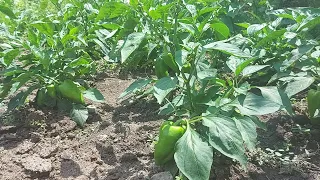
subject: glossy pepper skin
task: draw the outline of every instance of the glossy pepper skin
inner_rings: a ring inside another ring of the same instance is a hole
[[[175,145],[178,140],[182,137],[186,130],[184,127],[175,125],[174,126],[173,122],[167,121],[161,125],[160,130],[159,139],[155,146],[154,158],[157,165],[163,165],[172,159],[173,159]]]
[[[55,85],[52,84],[47,86],[46,87],[48,95],[52,98],[55,98],[56,96],[56,92]]]
[[[314,119],[314,116],[317,109],[320,109],[320,91],[318,90],[314,90],[312,89],[308,91],[307,97],[308,109],[310,118],[312,123],[316,123],[316,119]],[[319,120],[317,123],[318,125],[320,122]]]
[[[63,83],[58,86],[58,91],[60,92],[62,96],[76,103],[83,104],[85,103],[84,100],[83,94],[81,92],[78,88],[76,84],[74,84],[74,82],[70,80],[65,80]]]
[[[45,101],[45,97],[46,93],[45,95],[46,92],[45,88],[42,88],[37,91],[36,100],[36,104],[39,106],[43,106]]]

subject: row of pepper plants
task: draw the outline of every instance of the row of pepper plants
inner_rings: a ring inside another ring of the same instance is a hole
[[[319,102],[320,94],[316,89],[319,82],[319,60],[320,53],[319,38],[320,10],[315,8],[280,9],[274,11],[267,1],[252,1],[248,0],[244,2],[224,0],[205,1],[181,0],[132,0],[126,3],[118,1],[107,1],[73,0],[68,2],[59,0],[51,0],[51,5],[55,6],[55,11],[32,18],[13,12],[8,6],[0,5],[0,11],[10,18],[10,23],[1,24],[0,38],[6,43],[0,43],[0,59],[3,65],[0,100],[13,95],[8,105],[8,111],[24,104],[28,95],[37,89],[36,103],[40,106],[56,107],[70,111],[71,117],[82,127],[88,116],[84,98],[104,103],[104,98],[97,89],[89,87],[85,80],[97,71],[97,65],[100,61],[119,62],[123,67],[139,69],[144,68],[151,69],[149,77],[138,79],[121,94],[120,99],[129,98],[136,100],[146,97],[154,97],[160,106],[159,114],[168,116],[168,120],[161,125],[155,145],[155,162],[164,167],[180,179],[205,180],[209,179],[215,153],[218,152],[239,162],[245,170],[247,162],[246,152],[255,150],[257,134],[256,127],[266,129],[265,124],[258,120],[258,116],[284,110],[290,115],[294,114],[290,99],[299,93],[309,90],[308,97],[309,115],[312,123],[318,124]],[[30,87],[27,91],[17,91],[24,86]]]

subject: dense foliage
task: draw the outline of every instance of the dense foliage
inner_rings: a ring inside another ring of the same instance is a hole
[[[3,77],[0,87],[0,102],[11,96],[8,106],[8,111],[23,105],[32,91],[37,91],[36,104],[40,107],[46,106],[69,110],[72,117],[80,126],[84,124],[88,116],[84,98],[100,102],[105,100],[97,89],[89,87],[86,81],[97,72],[97,66],[106,62],[121,64],[121,68],[138,69],[150,69],[150,76],[136,81],[127,88],[120,97],[137,99],[149,96],[154,97],[161,106],[159,114],[168,116],[170,120],[161,125],[159,139],[156,143],[156,163],[169,168],[174,175],[192,180],[209,180],[215,150],[236,160],[246,169],[247,158],[245,152],[254,150],[257,136],[256,128],[265,128],[264,124],[260,122],[257,116],[284,110],[290,115],[294,114],[290,99],[297,94],[305,91],[309,88],[316,89],[319,83],[320,41],[320,8],[298,8],[276,9],[267,1],[205,0],[207,1],[179,0],[132,0],[128,2],[93,0],[72,0],[68,1],[56,0],[44,0],[39,3],[42,10],[34,9],[34,13],[30,13],[30,9],[20,11],[18,5],[8,0],[0,5],[1,16],[0,33],[0,59]],[[311,101],[320,97],[318,90],[309,90],[308,98],[310,118],[314,124],[319,122],[319,104]],[[26,91],[18,91],[23,86],[29,87]],[[162,151],[165,146],[167,151]]]

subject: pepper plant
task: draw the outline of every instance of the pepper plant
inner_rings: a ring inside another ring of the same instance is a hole
[[[95,33],[101,31],[102,27],[94,23],[99,12],[91,4],[80,1],[73,1],[73,4],[68,4],[63,8],[58,3],[58,1],[53,1],[57,9],[57,14],[46,16],[40,16],[37,21],[29,21],[22,14],[16,14],[6,7],[5,12],[2,7],[1,11],[11,18],[12,23],[8,24],[2,24],[1,37],[6,40],[0,44],[0,61],[3,68],[0,74],[4,77],[0,87],[0,103],[8,96],[13,96],[8,103],[8,111],[23,105],[30,94],[36,90],[37,94],[35,100],[36,104],[40,107],[57,107],[62,110],[70,111],[71,116],[81,127],[88,118],[88,111],[85,105],[84,97],[91,100],[99,102],[104,102],[104,98],[100,92],[95,88],[90,88],[85,80],[91,75],[96,73],[96,67],[95,58],[100,57],[100,48],[97,49],[94,40],[88,39],[93,37],[98,38]],[[17,24],[17,28],[12,33],[10,29]],[[29,87],[24,91],[18,90],[24,86]],[[79,8],[83,10],[78,11]]]
[[[283,30],[277,30],[271,26],[261,32],[268,34],[259,40],[251,37],[247,38],[240,34],[232,36],[226,29],[231,29],[219,17],[220,11],[216,11],[217,4],[195,3],[191,1],[176,1],[164,1],[160,4],[149,4],[145,2],[131,4],[145,11],[143,19],[157,19],[153,21],[147,21],[145,29],[150,30],[143,32],[135,32],[127,36],[121,52],[121,57],[124,61],[131,57],[135,57],[135,51],[147,50],[148,54],[157,53],[154,64],[155,78],[139,79],[129,86],[122,94],[120,98],[135,94],[141,97],[148,95],[153,95],[161,106],[159,114],[170,115],[169,122],[165,122],[160,126],[159,138],[155,146],[155,159],[156,163],[170,169],[173,174],[177,175],[178,168],[180,177],[192,180],[209,180],[215,150],[236,160],[245,168],[247,163],[245,152],[254,150],[257,136],[256,127],[265,128],[264,124],[260,122],[257,116],[272,113],[283,109],[289,114],[293,114],[289,97],[305,89],[315,80],[310,76],[302,77],[312,81],[300,87],[297,83],[285,84],[274,78],[277,67],[264,62],[260,52],[268,45],[273,43],[284,34]],[[244,25],[248,32],[262,30],[265,26],[258,30],[252,25],[247,27],[245,23],[238,23],[239,27]],[[275,48],[280,46],[285,49],[288,45],[275,42]],[[267,78],[267,82],[276,82],[268,85],[263,81],[256,81],[260,78]],[[299,27],[312,27],[310,22]],[[293,79],[296,77],[289,74],[285,77]],[[294,67],[291,71],[298,72]],[[318,23],[317,19],[311,24]],[[156,30],[152,27],[161,27]],[[277,63],[282,62],[278,59]]]

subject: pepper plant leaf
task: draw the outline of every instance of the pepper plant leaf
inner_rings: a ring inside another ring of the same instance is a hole
[[[165,77],[157,81],[154,87],[154,95],[156,98],[159,104],[161,104],[168,94],[173,90],[174,90],[178,81],[177,78]]]
[[[243,145],[243,139],[241,134],[234,120],[228,117],[223,117],[225,116],[219,117],[215,116],[212,114],[208,115],[203,117],[203,125],[209,128],[208,135],[208,139],[209,143],[212,147],[220,152],[226,156],[235,159],[240,162],[241,165],[245,166],[247,162],[247,159],[244,153],[245,149]]]
[[[248,95],[241,95],[234,101],[230,105],[236,106],[243,115],[262,115],[272,113],[277,111],[281,109],[281,105],[267,98],[262,97],[264,96],[259,96],[255,94],[251,93],[246,94]]]
[[[188,179],[197,180],[209,180],[210,172],[213,160],[213,149],[209,146],[207,142],[204,142],[198,133],[189,127],[188,127],[184,135],[180,138],[176,144],[176,150],[174,156],[175,161],[179,169]]]
[[[151,80],[153,79],[139,79],[137,80],[130,85],[119,97],[120,98],[122,98],[126,96],[136,92],[140,90],[146,86],[153,81]]]
[[[232,44],[219,41],[216,42],[215,42],[205,45],[204,48],[208,49],[212,49],[220,51],[224,53],[239,57],[251,57],[251,55],[244,52],[238,47],[237,46]]]
[[[70,113],[70,117],[81,127],[83,127],[84,124],[88,118],[88,109],[84,106],[80,104],[75,104],[72,109]]]
[[[104,97],[98,89],[94,88],[91,88],[83,92],[83,96],[86,98],[96,102],[105,102],[105,98]]]
[[[136,32],[129,35],[128,36],[124,44],[122,49],[121,50],[121,62],[124,63],[135,50],[139,47],[141,43],[144,39],[145,38],[145,34],[144,33],[140,33]]]

